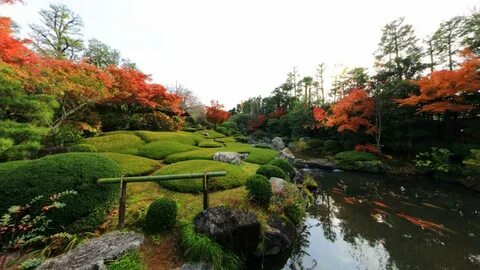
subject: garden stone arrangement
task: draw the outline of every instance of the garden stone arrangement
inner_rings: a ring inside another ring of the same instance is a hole
[[[122,255],[131,250],[138,249],[144,240],[144,236],[142,234],[130,232],[111,232],[97,238],[92,239],[86,243],[63,255],[46,261],[37,268],[39,270],[102,270],[107,269],[106,263],[121,257]]]

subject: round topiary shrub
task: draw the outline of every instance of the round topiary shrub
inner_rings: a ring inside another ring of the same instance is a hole
[[[61,200],[67,205],[51,214],[52,223],[50,224],[52,228],[66,227],[68,231],[89,230],[94,228],[102,223],[110,207],[114,205],[118,192],[118,185],[103,185],[97,184],[97,179],[105,177],[117,177],[121,175],[119,165],[112,160],[99,154],[89,153],[68,153],[47,156],[43,158],[29,161],[0,163],[0,211],[0,215],[13,205],[23,205],[39,195],[47,196],[68,190],[75,190],[79,194]]]
[[[246,183],[246,188],[248,192],[249,199],[254,202],[263,205],[268,205],[273,194],[272,191],[271,185],[269,181],[266,177],[262,175],[257,174],[251,176],[247,178]]]
[[[159,198],[154,201],[148,208],[145,220],[145,230],[149,233],[161,233],[166,231],[172,228],[176,221],[177,211],[177,206],[174,200],[163,198]]]
[[[269,165],[262,165],[257,169],[256,173],[264,176],[268,179],[272,177],[280,178],[285,180],[289,179],[289,178],[288,174],[278,167],[277,166]]]
[[[287,160],[283,159],[275,159],[271,161],[267,164],[270,165],[275,166],[281,169],[288,174],[290,180],[291,179],[296,175],[296,173],[295,169]]]

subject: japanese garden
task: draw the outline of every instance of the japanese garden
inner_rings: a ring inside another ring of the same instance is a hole
[[[264,95],[253,94],[226,106],[224,101],[230,94],[228,85],[222,85],[223,90],[200,95],[193,86],[169,85],[141,68],[141,64],[98,38],[84,38],[87,23],[66,1],[41,1],[37,19],[25,27],[16,23],[18,18],[4,14],[2,9],[28,10],[31,0],[0,0],[0,270],[57,269],[98,269],[121,270],[178,269],[480,269],[480,10],[476,7],[464,7],[462,14],[444,17],[428,35],[420,35],[405,16],[392,17],[374,30],[378,34],[377,47],[372,47],[369,66],[343,66],[332,73],[330,65],[320,62],[313,70],[302,72],[295,66],[283,74]],[[210,76],[206,69],[196,71]],[[249,77],[237,74],[240,81]]]

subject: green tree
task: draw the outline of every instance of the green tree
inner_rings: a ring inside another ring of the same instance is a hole
[[[467,47],[471,50],[476,54],[480,54],[480,11],[474,10],[470,15],[465,18],[465,22],[463,26],[462,39],[461,45]]]
[[[117,50],[110,47],[104,43],[96,39],[90,39],[88,46],[84,53],[84,58],[86,58],[87,62],[96,66],[100,68],[105,68],[111,65],[118,65],[120,61],[120,52]]]
[[[445,64],[450,69],[448,70],[453,70],[454,66],[456,65],[455,56],[461,48],[461,38],[463,34],[464,28],[464,18],[460,16],[457,16],[441,23],[439,27],[435,32],[432,37],[433,46],[440,63]]]
[[[418,40],[413,29],[413,26],[404,22],[404,18],[399,18],[385,25],[382,31],[382,36],[376,56],[377,65],[380,69],[385,70],[390,72],[400,79],[413,79],[423,67],[421,60],[422,53],[421,48],[417,45]]]
[[[52,4],[48,9],[43,9],[40,11],[41,21],[41,25],[35,24],[29,25],[32,31],[31,36],[34,48],[41,54],[45,56],[61,59],[75,59],[83,49],[83,41],[81,38],[81,31],[83,24],[82,18],[70,10],[64,5],[56,5]]]

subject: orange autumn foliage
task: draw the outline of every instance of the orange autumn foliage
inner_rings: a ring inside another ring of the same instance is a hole
[[[275,111],[269,114],[268,113],[269,118],[273,119],[277,119],[283,116],[284,114],[285,116],[285,109],[283,107],[279,107],[275,109]]]
[[[380,152],[377,146],[370,144],[365,144],[363,145],[356,145],[355,147],[355,151],[362,152],[367,152],[375,154],[378,154]]]
[[[395,100],[401,106],[419,106],[418,110],[422,112],[439,113],[443,113],[447,111],[456,112],[461,112],[475,109],[479,109],[478,104],[469,103],[466,98],[470,95],[478,95],[480,90],[480,75],[477,70],[480,66],[480,58],[469,51],[466,50],[461,53],[465,60],[457,70],[444,70],[434,71],[430,74],[413,82],[420,87],[420,94],[411,96],[407,98]]]
[[[10,18],[4,17],[0,17],[0,59],[6,63],[17,64],[25,64],[31,62],[36,58],[34,53],[24,45],[32,42],[29,40],[19,40],[13,37],[11,29],[12,27],[12,22]]]
[[[367,134],[373,134],[376,130],[376,126],[369,122],[374,113],[374,103],[373,99],[369,97],[364,89],[356,89],[351,91],[348,95],[341,99],[332,106],[332,113],[327,117],[325,125],[329,127],[337,127],[338,132],[343,132],[347,130],[352,131],[357,131],[361,128],[364,128]]]
[[[206,106],[206,119],[210,122],[216,125],[220,124],[226,121],[230,118],[230,113],[224,110],[224,106],[216,101],[212,100],[211,102],[211,106]]]
[[[251,131],[255,131],[265,124],[266,118],[264,115],[258,115],[252,119],[248,122],[248,129]]]

